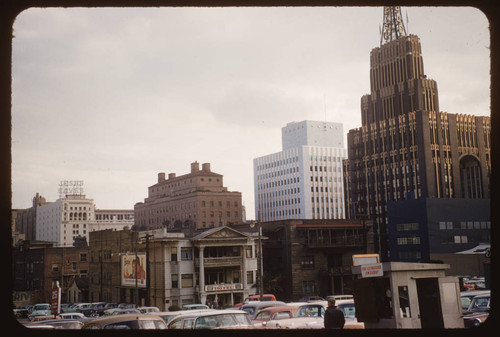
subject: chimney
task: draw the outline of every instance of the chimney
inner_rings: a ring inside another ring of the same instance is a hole
[[[168,177],[169,181],[170,179],[174,179],[176,176],[176,174],[174,173],[169,173]]]
[[[191,163],[191,173],[193,173],[199,171],[199,164],[196,160],[195,162]]]
[[[158,183],[159,183],[165,180],[165,173],[158,173]]]
[[[203,171],[207,171],[210,172],[210,163],[203,163],[202,165],[202,169]]]

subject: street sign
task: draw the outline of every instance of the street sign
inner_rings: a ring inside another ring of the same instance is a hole
[[[361,265],[361,274],[363,278],[370,277],[374,277],[383,276],[383,268],[382,263],[377,263],[373,264],[367,264]]]

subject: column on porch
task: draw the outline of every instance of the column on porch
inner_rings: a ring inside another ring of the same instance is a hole
[[[242,277],[241,277],[243,289],[243,297],[242,301],[244,298],[248,297],[248,292],[247,285],[248,287],[247,276],[247,264],[246,253],[248,246],[246,245],[242,245]]]
[[[199,249],[199,292],[200,302],[205,305],[206,301],[205,283],[204,272],[204,246],[200,246]]]

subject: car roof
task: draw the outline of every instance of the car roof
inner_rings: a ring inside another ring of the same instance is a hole
[[[240,308],[255,307],[255,308],[266,307],[271,306],[286,305],[286,303],[281,301],[252,301],[242,305]]]
[[[117,315],[105,316],[93,319],[85,324],[87,325],[99,323],[101,324],[104,323],[110,323],[122,321],[133,320],[152,320],[150,319],[158,320],[162,320],[161,318],[155,315],[137,314],[124,314],[120,315]]]
[[[285,311],[289,310],[292,311],[296,310],[301,306],[294,305],[290,305],[286,304],[288,305],[273,306],[267,307],[261,309],[260,308],[258,312],[269,311],[274,312],[281,311]]]

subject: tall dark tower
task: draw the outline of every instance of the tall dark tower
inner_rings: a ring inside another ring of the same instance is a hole
[[[373,220],[376,246],[383,260],[390,260],[387,242],[387,203],[398,200],[424,198],[489,198],[489,180],[491,167],[490,150],[490,118],[440,112],[437,83],[425,75],[420,40],[416,35],[407,35],[401,16],[400,7],[384,7],[384,23],[381,32],[381,45],[372,50],[370,56],[370,93],[361,97],[361,127],[348,132],[348,159],[344,163],[345,204],[346,212],[350,218],[365,216]]]

